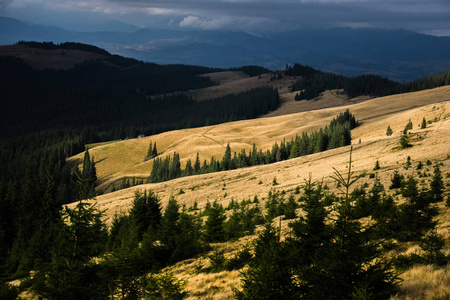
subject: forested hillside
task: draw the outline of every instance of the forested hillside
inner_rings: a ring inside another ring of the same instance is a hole
[[[181,92],[213,85],[209,79],[198,75],[215,71],[215,69],[194,66],[174,65],[163,66],[109,54],[100,48],[76,43],[52,44],[54,43],[19,43],[33,49],[61,49],[60,55],[69,50],[88,51],[103,55],[102,59],[84,61],[70,70],[54,69],[34,70],[21,59],[13,57],[0,57],[0,96],[2,108],[0,112],[0,191],[0,253],[1,277],[21,276],[36,266],[38,260],[48,261],[49,257],[44,252],[50,249],[50,241],[53,237],[50,228],[56,225],[62,204],[72,202],[76,199],[86,198],[91,188],[77,188],[75,182],[86,181],[90,187],[95,180],[95,169],[94,158],[88,158],[82,172],[75,172],[66,165],[66,158],[83,151],[88,143],[152,134],[175,129],[199,126],[256,117],[278,108],[278,92],[270,88],[263,88],[200,103]],[[257,74],[265,69],[248,66],[241,70]],[[167,96],[158,96],[166,93],[172,93]],[[87,165],[92,172],[86,172]]]
[[[295,100],[310,100],[317,97],[326,90],[337,89],[343,89],[346,94],[351,98],[362,95],[377,96],[383,96],[401,93],[411,92],[428,89],[450,84],[450,72],[429,76],[404,84],[387,79],[380,76],[366,74],[353,77],[348,77],[331,73],[326,73],[307,66],[296,64],[285,71],[286,75],[301,76],[291,87],[291,91],[299,91],[295,97]]]

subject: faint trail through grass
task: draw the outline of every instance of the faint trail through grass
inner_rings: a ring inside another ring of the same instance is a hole
[[[212,127],[207,130],[203,133],[202,134],[203,137],[208,139],[221,146],[225,148],[227,147],[225,146],[221,143],[214,139],[208,136],[205,135],[211,130],[215,128],[215,127],[216,126]]]

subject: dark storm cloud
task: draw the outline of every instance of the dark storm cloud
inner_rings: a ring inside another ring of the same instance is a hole
[[[36,7],[40,6],[48,12],[64,12],[66,17],[70,17],[71,12],[82,12],[95,14],[100,18],[115,18],[138,25],[145,26],[167,25],[179,27],[203,29],[230,29],[248,31],[281,31],[308,27],[323,28],[339,26],[362,27],[372,27],[394,29],[407,29],[422,32],[433,32],[450,33],[450,0],[276,0],[156,0],[16,0],[6,8],[9,15],[14,16],[14,8],[18,11],[32,5],[37,17],[40,12]],[[4,8],[12,0],[0,0],[0,8]]]
[[[0,10],[1,10],[7,7],[12,1],[13,0],[0,0]]]
[[[364,27],[401,28],[419,31],[439,30],[450,29],[450,0],[368,0],[364,1],[352,0],[333,0],[273,1],[258,0],[236,1],[231,0],[227,1],[212,0],[206,1],[198,0],[184,1],[178,0],[161,1],[141,0],[137,1],[121,0],[110,0],[111,3],[119,3],[124,6],[147,7],[177,11],[179,15],[187,15],[180,23],[181,26],[207,29],[219,27],[243,27],[239,29],[262,30],[282,30],[305,27],[328,27],[341,26]]]

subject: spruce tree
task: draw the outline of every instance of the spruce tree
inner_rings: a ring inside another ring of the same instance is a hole
[[[296,210],[298,206],[298,205],[293,195],[291,194],[288,199],[284,207],[284,219],[293,219],[297,218],[297,215]]]
[[[294,275],[289,264],[289,260],[290,256],[287,249],[285,242],[280,241],[279,232],[268,222],[263,230],[258,236],[254,249],[254,255],[252,259],[249,263],[249,267],[243,271],[241,280],[242,284],[242,290],[236,292],[236,299],[298,299],[301,294],[298,288],[294,282]]]
[[[326,221],[328,214],[323,198],[324,194],[321,186],[309,179],[305,184],[303,188],[304,192],[299,200],[301,204],[300,206],[306,214],[288,225],[292,228],[292,235],[289,239],[290,246],[296,254],[293,264],[296,273],[303,277],[305,274],[313,272],[314,265],[313,261],[319,252],[326,248],[330,238],[330,231],[326,225]]]
[[[153,147],[152,152],[152,156],[155,157],[158,155],[157,146],[156,147],[156,143],[155,141]]]
[[[409,139],[406,134],[403,134],[401,137],[399,143],[400,141],[400,146],[403,150],[404,149],[408,148],[412,146],[409,141]]]
[[[391,184],[389,188],[390,189],[396,189],[401,188],[403,187],[405,183],[404,180],[404,176],[402,175],[396,170],[392,176],[391,179]]]
[[[108,240],[108,246],[109,254],[102,263],[102,274],[105,281],[108,282],[108,289],[110,292],[110,297],[131,298],[138,293],[137,279],[142,269],[141,261],[138,255],[138,251],[139,241],[137,229],[132,219],[128,216],[114,216]]]
[[[431,197],[433,202],[440,202],[444,200],[443,193],[445,189],[442,175],[440,169],[439,164],[434,165],[434,171],[430,185],[430,195]]]
[[[206,250],[207,250],[208,246],[204,244],[201,240],[201,220],[199,217],[191,215],[185,212],[181,212],[178,221],[178,226],[179,230],[175,236],[175,240],[176,246],[170,260],[171,262],[175,262],[180,261],[184,259],[190,258]]]
[[[130,211],[130,216],[136,224],[138,233],[139,239],[142,239],[143,234],[148,231],[150,226],[154,232],[158,229],[161,223],[162,216],[161,209],[160,201],[156,195],[152,191],[146,192],[148,191],[141,192],[137,191],[134,196],[133,205]]]
[[[377,160],[373,169],[373,170],[377,170],[381,169],[380,166],[379,161]]]
[[[394,133],[393,132],[391,128],[389,124],[386,131],[386,135],[389,136],[390,136]]]
[[[227,144],[224,156],[221,163],[221,170],[228,170],[230,169],[231,159],[231,149],[229,144]]]
[[[203,240],[206,242],[223,242],[225,239],[224,223],[226,218],[223,207],[215,201],[208,211],[208,217],[203,228]]]
[[[159,231],[160,240],[167,252],[171,255],[174,251],[176,247],[176,237],[179,231],[178,221],[180,216],[179,210],[179,206],[175,198],[171,197],[168,203],[164,213]]]
[[[198,151],[197,153],[196,158],[194,165],[194,174],[200,174],[201,170],[199,155]]]
[[[401,191],[403,197],[405,197],[407,201],[399,206],[400,210],[396,221],[399,229],[396,233],[396,238],[401,241],[416,241],[420,240],[422,236],[436,225],[436,221],[433,220],[437,213],[436,209],[430,206],[432,199],[427,191],[418,191],[417,182],[413,177],[409,177]]]
[[[184,171],[182,172],[184,175],[185,176],[189,176],[193,174],[194,174],[194,170],[192,166],[191,160],[189,158],[186,163],[186,165]]]
[[[150,140],[149,146],[146,157],[148,159],[152,158],[153,152],[152,143]]]
[[[421,124],[421,127],[419,128],[424,129],[427,127],[427,123],[425,118],[424,116]]]
[[[57,227],[54,241],[51,250],[52,260],[50,264],[42,266],[35,276],[33,287],[36,293],[49,299],[88,299],[105,297],[106,289],[101,283],[95,264],[91,263],[91,259],[102,253],[106,242],[107,236],[106,226],[102,221],[102,213],[96,208],[96,204],[91,204],[82,201],[84,194],[86,181],[81,179],[79,182],[79,188],[78,195],[79,203],[72,209],[65,207],[63,211],[60,223]]]

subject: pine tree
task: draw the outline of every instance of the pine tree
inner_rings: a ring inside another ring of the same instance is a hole
[[[96,208],[96,204],[91,204],[82,201],[81,195],[84,197],[86,181],[81,179],[79,182],[78,198],[79,202],[74,209],[70,209],[66,206],[63,211],[60,223],[57,227],[55,237],[51,251],[52,259],[50,264],[41,268],[35,276],[33,288],[38,294],[50,299],[82,299],[104,297],[106,292],[102,286],[94,265],[90,263],[90,260],[102,253],[107,237],[106,227],[102,221],[102,213]]]
[[[223,207],[215,201],[211,207],[208,211],[208,217],[203,228],[203,240],[206,242],[222,242],[225,240],[224,223],[226,218]]]
[[[179,210],[179,206],[176,200],[172,196],[168,203],[164,213],[159,231],[160,240],[167,252],[169,256],[173,253],[176,247],[176,237],[179,231],[178,221],[180,216]]]
[[[300,292],[293,280],[294,276],[289,265],[289,253],[285,243],[280,241],[279,232],[269,222],[259,235],[254,248],[255,253],[252,259],[249,263],[249,268],[245,269],[242,274],[242,290],[236,292],[236,299],[299,299]]]
[[[393,132],[391,128],[389,124],[386,131],[386,135],[389,136],[390,136],[394,133]]]
[[[412,146],[409,141],[409,139],[406,134],[403,134],[400,139],[400,146],[403,150],[404,149],[408,148]]]
[[[425,118],[424,116],[421,124],[421,127],[419,128],[424,129],[427,127],[427,123]]]
[[[409,119],[409,120],[403,131],[403,135],[405,135],[409,132],[407,131],[413,129],[413,125],[411,119]]]
[[[284,219],[293,219],[297,218],[297,215],[296,210],[298,206],[293,195],[291,194],[288,199],[285,205],[284,212]]]
[[[153,155],[153,152],[152,143],[150,140],[149,146],[146,157],[147,159],[151,159]]]
[[[417,181],[412,177],[409,177],[401,191],[403,197],[405,197],[407,201],[399,206],[400,210],[396,221],[399,229],[396,233],[396,238],[401,241],[417,241],[428,231],[434,227],[436,223],[433,219],[438,212],[430,206],[432,199],[427,191],[423,191],[419,192],[417,185]]]
[[[197,153],[196,158],[194,165],[194,174],[200,174],[201,170],[199,155],[198,151]]]
[[[191,215],[185,212],[181,212],[178,221],[178,226],[179,230],[175,237],[176,247],[173,252],[170,261],[173,262],[180,261],[194,256],[206,250],[207,246],[201,240],[201,220],[199,217]]]
[[[152,156],[155,157],[158,155],[157,146],[156,147],[156,143],[155,141],[153,147],[152,152]]]
[[[375,166],[373,170],[377,170],[381,169],[379,163],[378,159],[375,164]]]
[[[405,183],[404,180],[404,176],[402,175],[396,170],[391,178],[391,184],[389,188],[390,189],[396,189],[401,188],[403,187]]]
[[[439,164],[434,165],[434,171],[431,183],[430,184],[430,195],[432,199],[432,202],[440,202],[444,200],[443,193],[445,189],[442,175],[440,169]]]
[[[221,170],[228,170],[230,169],[231,159],[231,149],[229,144],[227,144],[224,156],[221,163]]]
[[[161,209],[160,201],[156,195],[151,191],[144,191],[143,193],[138,191],[135,194],[132,207],[130,211],[130,216],[136,224],[138,233],[139,239],[142,239],[143,234],[148,231],[149,227],[151,227],[154,233],[158,229],[161,223],[162,216]]]

